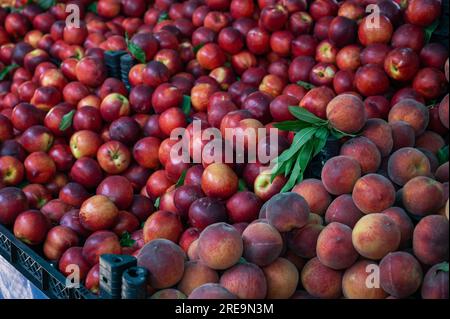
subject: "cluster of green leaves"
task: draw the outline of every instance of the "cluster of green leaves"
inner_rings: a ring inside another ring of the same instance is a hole
[[[132,56],[138,60],[141,63],[145,64],[146,62],[146,55],[143,49],[134,43],[130,40],[127,33],[125,35],[125,39],[128,51],[132,54]]]
[[[4,80],[7,75],[13,70],[18,67],[20,66],[16,64],[12,64],[7,66],[2,70],[1,69],[0,76],[0,81]]]
[[[329,137],[332,136],[337,139],[347,136],[356,136],[345,133],[334,128],[330,125],[328,121],[320,118],[303,108],[296,106],[290,106],[289,110],[296,120],[282,122],[274,125],[277,128],[284,131],[292,131],[296,133],[290,148],[286,150],[276,159],[276,163],[271,176],[272,181],[277,176],[282,174],[287,177],[289,176],[288,180],[281,192],[290,191],[294,186],[303,180],[306,169],[311,160],[320,153],[325,146]]]

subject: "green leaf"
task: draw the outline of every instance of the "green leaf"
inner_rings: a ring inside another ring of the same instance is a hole
[[[316,132],[314,142],[315,140],[313,153],[312,157],[314,157],[320,153],[320,152],[325,146],[327,142],[328,137],[330,133],[328,129],[329,128],[323,127]]]
[[[430,25],[424,29],[425,37],[425,43],[429,43],[430,39],[431,39],[432,35],[437,28],[439,24],[439,19],[437,19]]]
[[[302,81],[298,81],[297,84],[302,87],[308,90],[315,88],[316,87],[312,84],[307,82]]]
[[[272,173],[270,182],[272,183],[275,178],[283,172],[286,177],[286,174],[284,173],[286,170],[286,165],[291,162],[291,160],[282,162],[278,162],[276,159],[277,162],[275,166],[272,170]]]
[[[159,16],[158,21],[158,23],[169,19],[168,13],[163,11]]]
[[[244,191],[248,190],[247,186],[244,180],[243,179],[239,179],[238,186],[238,190],[240,191]]]
[[[183,95],[182,107],[181,107],[184,114],[188,116],[191,112],[191,97],[187,95]]]
[[[22,189],[26,186],[30,184],[29,182],[25,180],[26,181],[23,181],[16,186],[21,189]]]
[[[137,45],[134,43],[128,38],[128,34],[126,32],[125,37],[126,42],[128,51],[141,63],[146,63],[146,57],[145,53],[142,48]]]
[[[292,121],[287,121],[281,122],[274,124],[274,127],[283,131],[293,131],[297,132],[306,127],[311,126],[311,124],[303,121],[298,120],[294,120]]]
[[[231,66],[231,62],[230,61],[226,61],[224,64],[224,66],[230,68]]]
[[[303,145],[309,141],[312,137],[316,133],[317,129],[316,127],[309,127],[302,130],[295,135],[293,142],[290,148],[282,153],[278,158],[278,162],[279,161],[283,162],[289,159],[297,153]]]
[[[175,188],[177,188],[183,185],[184,185],[185,178],[186,176],[187,170],[183,170],[183,171],[176,184],[175,183]]]
[[[439,161],[439,165],[441,165],[449,161],[449,146],[447,145],[443,147],[438,151],[437,156]]]
[[[97,8],[97,6],[98,2],[92,2],[92,4],[91,2],[87,8],[87,11],[90,12],[97,14],[98,13]]]
[[[290,106],[289,109],[290,113],[295,117],[300,120],[311,124],[318,125],[324,125],[328,123],[327,121],[318,117],[305,109],[305,108],[297,106]]]
[[[130,233],[129,234],[126,230],[122,235],[120,239],[120,243],[121,247],[132,247],[134,245],[135,241],[135,240],[132,239]]]
[[[154,205],[156,209],[159,209],[160,203],[161,198],[159,197],[157,198],[156,199]]]
[[[56,5],[57,1],[55,0],[37,0],[36,2],[42,9],[47,10],[51,8],[51,7]]]
[[[295,157],[293,158],[289,161],[285,162],[286,163],[284,171],[284,176],[288,177],[290,173],[295,162]]]
[[[281,192],[286,192],[291,190],[295,185],[298,178],[300,174],[301,170],[300,162],[297,159],[296,161],[291,174],[287,182],[282,189]]]
[[[358,135],[356,134],[352,134],[346,133],[342,131],[335,128],[331,127],[331,133],[336,139],[340,139],[344,137],[355,137]]]
[[[193,50],[194,54],[198,54],[197,53],[204,45],[204,43],[200,43],[202,44],[199,44],[193,48]]]
[[[22,12],[24,8],[28,5],[34,4],[34,1],[32,0],[27,0],[27,2],[23,5],[19,7],[8,7],[6,8],[7,10],[10,9],[10,12]]]
[[[12,64],[7,66],[0,72],[0,81],[4,79],[7,75],[8,74],[14,69],[20,66],[16,64]]]
[[[71,127],[74,114],[75,114],[75,110],[73,110],[68,113],[64,115],[60,123],[59,128],[62,131],[64,131],[70,127]]]
[[[437,99],[432,99],[434,100],[430,100],[428,103],[427,108],[431,108],[437,105],[438,104],[439,104]]]
[[[311,139],[308,143],[306,143],[302,149],[299,152],[298,160],[300,164],[301,172],[304,173],[309,163],[312,158],[312,153],[314,149],[315,139]]]
[[[449,270],[449,264],[448,262],[444,262],[439,264],[436,270],[439,271],[447,272],[448,274]]]

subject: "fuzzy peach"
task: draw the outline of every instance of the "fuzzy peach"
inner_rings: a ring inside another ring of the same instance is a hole
[[[363,217],[359,220],[353,229],[352,236],[352,241],[354,246],[358,253],[364,257],[375,260],[379,260],[385,256],[390,252],[395,251],[399,246],[401,238],[401,234],[399,229],[393,220],[386,215],[377,213],[373,214],[370,214]]]

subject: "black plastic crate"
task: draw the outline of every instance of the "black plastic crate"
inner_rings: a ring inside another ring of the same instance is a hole
[[[94,299],[98,298],[82,285],[78,288],[70,288],[66,286],[66,278],[47,261],[40,256],[28,246],[20,241],[6,228],[0,224],[0,255],[4,257],[7,261],[48,297],[52,299]]]

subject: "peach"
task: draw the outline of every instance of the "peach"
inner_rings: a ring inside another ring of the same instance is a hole
[[[331,100],[328,104],[326,110],[326,115],[330,123],[333,127],[346,133],[358,133],[364,126],[367,119],[367,115],[364,104],[360,98],[352,94],[340,94]]]
[[[445,146],[445,142],[443,138],[438,134],[432,131],[425,131],[425,132],[416,138],[416,141],[415,148],[421,148],[426,149],[430,151],[435,154],[437,154],[440,149]]]
[[[238,178],[232,169],[228,165],[221,163],[215,163],[208,166],[204,171],[202,176],[201,185],[203,191],[207,196],[211,197],[224,198],[228,198],[233,195],[237,191],[238,187]]]
[[[162,289],[171,287],[178,283],[182,279],[184,271],[184,264],[186,256],[180,247],[167,239],[155,239],[142,247],[137,256],[137,260],[138,266],[141,266],[145,268],[149,271],[149,284],[156,289]]]
[[[152,295],[151,295],[150,299],[166,299],[170,300],[181,299],[185,299],[188,297],[180,291],[176,289],[170,288],[169,288],[167,289],[160,290]]]
[[[107,197],[103,195],[95,195],[84,201],[80,209],[79,215],[82,226],[88,230],[94,231],[107,229],[113,226],[117,220],[119,216],[119,211],[115,204]]]
[[[429,269],[424,278],[421,290],[421,295],[423,299],[449,299],[449,281],[448,262],[443,262],[435,265]]]
[[[219,284],[213,283],[208,283],[196,288],[188,297],[188,299],[237,299],[237,297]]]
[[[323,215],[331,202],[331,197],[323,185],[322,181],[315,179],[306,179],[294,187],[292,191],[298,194],[303,197],[306,201],[312,213],[320,215]]]
[[[257,220],[246,227],[242,234],[244,249],[243,256],[246,260],[259,266],[265,266],[276,260],[280,255],[283,249],[283,239],[277,229],[265,221]]]
[[[323,265],[318,258],[313,258],[306,264],[301,273],[301,282],[306,291],[311,295],[318,298],[329,299],[334,299],[339,298],[342,294],[342,281],[343,273],[340,271],[332,269]]]
[[[301,272],[303,268],[306,263],[306,261],[305,259],[301,257],[296,255],[293,251],[289,250],[287,250],[283,257],[290,261],[292,263],[293,263],[296,268],[297,268],[298,272]]]
[[[106,254],[121,254],[122,250],[118,236],[114,233],[110,231],[103,231],[97,231],[91,234],[86,240],[82,249],[82,255],[85,260],[92,266],[98,263],[101,255]]]
[[[164,238],[170,240],[176,244],[183,231],[183,226],[178,215],[174,213],[167,211],[163,211],[161,210],[156,212],[149,216],[144,225],[143,230],[144,242],[147,243],[155,239],[160,238]]]
[[[401,234],[400,247],[402,248],[406,247],[410,247],[411,240],[413,236],[414,226],[413,222],[407,214],[402,208],[398,207],[391,207],[381,212],[388,216],[392,219],[399,229]]]
[[[304,258],[311,258],[316,256],[316,250],[317,240],[321,232],[324,228],[324,225],[312,224],[308,224],[300,229],[295,229],[287,234],[287,244],[290,250],[291,250],[297,255]]]
[[[343,277],[342,286],[344,296],[348,299],[383,299],[387,297],[387,293],[379,287],[367,285],[368,281],[368,277],[374,274],[375,269],[378,269],[378,264],[373,261],[363,259],[358,261],[352,266],[346,270]]]
[[[280,232],[287,232],[295,228],[300,228],[307,224],[309,213],[309,208],[305,199],[296,193],[292,192],[288,192],[275,195],[269,202],[266,209],[266,215],[269,222],[272,225]]]
[[[353,229],[352,236],[352,241],[354,246],[358,253],[364,257],[375,260],[379,260],[385,256],[390,252],[395,251],[399,247],[401,236],[400,230],[392,219],[384,214],[377,213],[373,214],[370,214],[363,217],[359,220]]]
[[[311,213],[310,212],[308,219],[308,223],[306,224],[314,224],[323,225],[323,217],[317,214]]]
[[[394,144],[391,126],[387,122],[382,119],[376,118],[372,118],[367,120],[366,124],[362,132],[362,135],[369,139],[369,140],[375,144],[380,152],[382,157],[388,156],[391,152]]]
[[[381,164],[381,156],[380,152],[375,144],[369,139],[365,137],[361,136],[362,137],[356,137],[349,140],[343,144],[340,151],[340,155],[350,157],[356,160],[360,165],[362,174],[373,173],[377,171]]]
[[[321,177],[324,186],[328,192],[334,195],[338,195],[351,193],[356,182],[360,178],[361,174],[361,168],[358,162],[354,159],[350,157],[346,156],[336,156],[327,161],[324,166],[322,170]]]
[[[242,238],[238,231],[233,227],[225,223],[217,223],[207,226],[202,232],[198,240],[198,254],[201,262],[202,262],[212,269],[221,270],[229,268],[237,263],[241,257],[243,252],[243,243]]]
[[[336,198],[329,206],[326,212],[325,217],[325,222],[328,223],[336,222],[341,223],[353,228],[359,219],[365,215],[356,207],[353,201],[352,196],[348,194],[344,194]]]
[[[397,121],[399,122],[389,123],[392,130],[393,146],[394,151],[404,147],[413,147],[415,144],[415,133],[413,127],[407,123],[402,121]]]
[[[449,163],[447,160],[447,162],[438,167],[436,171],[435,172],[435,176],[436,180],[442,183],[448,182],[449,180]]]
[[[299,105],[315,115],[321,118],[326,118],[326,108],[328,103],[336,96],[332,89],[326,86],[321,86],[319,87],[313,88],[307,92],[301,100]]]
[[[395,123],[401,121],[405,122],[412,126],[414,130],[416,136],[417,136],[423,133],[427,127],[429,123],[429,114],[428,110],[425,105],[415,100],[411,99],[403,99],[393,106],[390,111],[388,117],[388,123]]]
[[[251,263],[240,263],[225,271],[220,279],[220,285],[236,296],[241,299],[265,299],[267,292],[267,284],[265,276],[261,268]]]
[[[190,244],[188,248],[187,255],[189,260],[199,260],[198,251],[198,239],[196,239]]]
[[[421,267],[418,261],[410,254],[406,252],[393,252],[384,257],[379,264],[380,278],[380,282],[381,288],[392,296],[398,298],[405,298],[416,292],[419,288],[422,282],[422,276],[423,276]]]
[[[422,216],[435,213],[444,205],[445,201],[443,185],[440,183],[426,176],[418,176],[408,181],[403,188],[402,197],[403,205],[407,211],[413,214]]]
[[[425,176],[430,175],[431,171],[430,163],[428,159],[425,154],[418,150],[414,148],[410,147],[404,147],[394,152],[390,157],[388,163],[388,173],[391,180],[398,185],[403,186],[410,180],[415,177],[420,176]]]
[[[393,184],[384,176],[377,174],[369,174],[360,178],[356,183],[353,190],[352,197],[355,204],[364,214],[379,213],[393,205],[395,201],[396,193]]]
[[[279,258],[269,265],[263,268],[264,273],[267,281],[267,299],[287,299],[291,297],[295,292],[299,281],[299,273],[295,265],[287,259],[283,258]]]
[[[317,240],[316,252],[318,258],[323,265],[336,270],[345,269],[351,266],[358,258],[358,253],[354,248],[352,242],[352,230],[349,226],[335,222],[332,222],[323,229]]]
[[[431,215],[423,218],[415,227],[413,235],[413,248],[414,254],[421,263],[428,265],[433,265],[448,260],[449,254],[449,223],[446,217],[438,215]]]
[[[264,201],[267,201],[280,192],[286,183],[287,179],[284,175],[277,175],[273,181],[271,181],[272,170],[264,170],[258,175],[254,181],[254,191],[256,195]]]
[[[427,158],[430,164],[430,169],[431,173],[434,173],[437,169],[439,166],[439,161],[436,155],[429,150],[424,148],[417,148],[418,150],[424,154]]]
[[[184,274],[182,279],[179,283],[177,287],[180,291],[186,295],[190,295],[193,290],[202,285],[208,283],[219,283],[219,277],[216,271],[209,268],[205,265],[197,261],[189,261],[185,263],[185,269]]]

